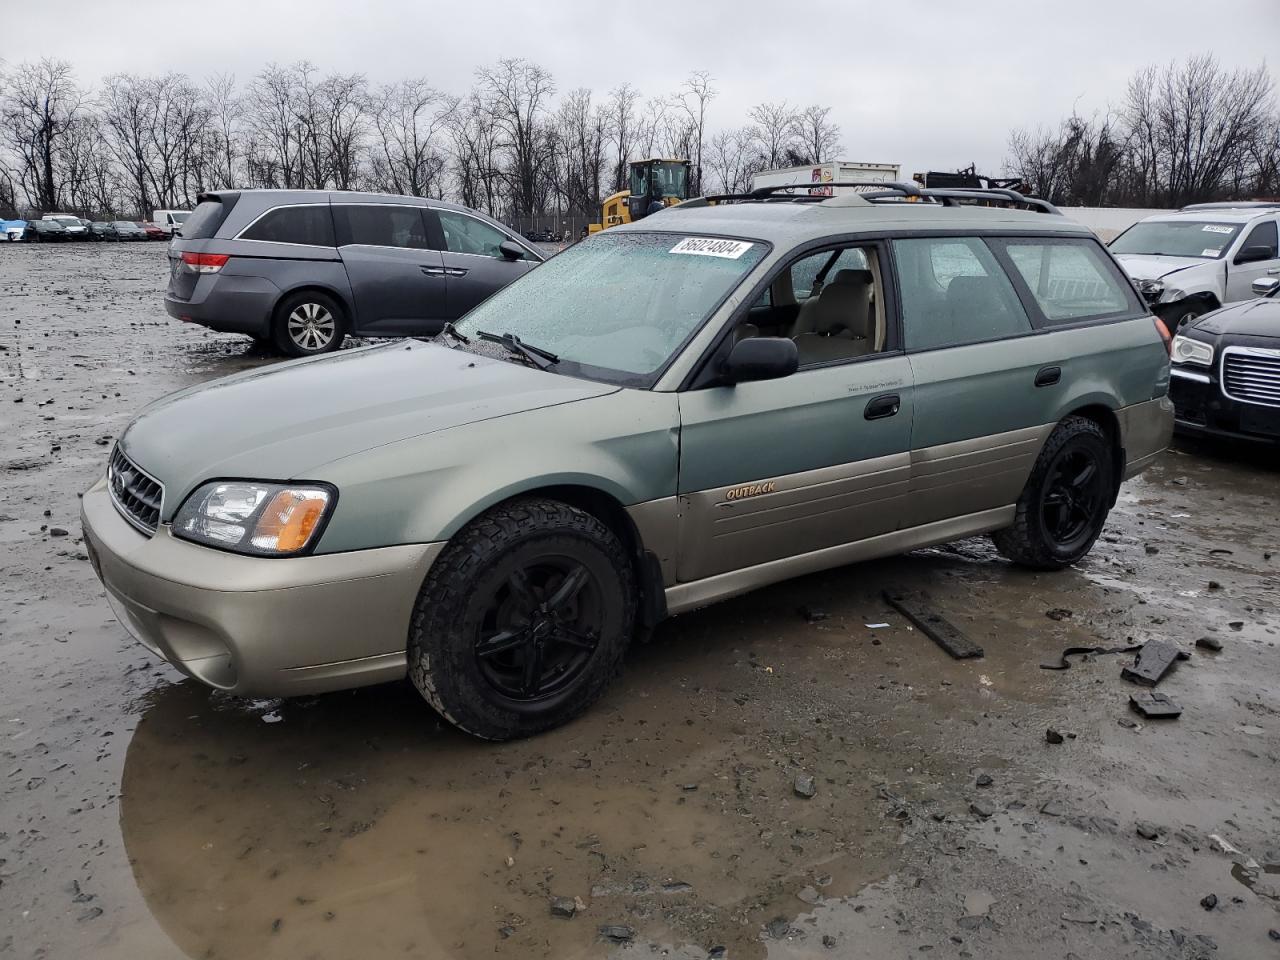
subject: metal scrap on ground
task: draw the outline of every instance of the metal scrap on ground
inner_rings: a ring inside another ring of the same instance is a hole
[[[1186,659],[1191,655],[1168,642],[1160,640],[1153,640],[1146,643],[1138,652],[1133,665],[1122,668],[1122,677],[1133,682],[1154,687],[1177,660]]]
[[[1052,670],[1065,670],[1070,668],[1071,664],[1067,658],[1076,655],[1105,655],[1137,652],[1142,649],[1141,645],[1130,645],[1131,646],[1105,648],[1096,646],[1075,646],[1064,649],[1057,661],[1047,661],[1040,664],[1041,669]]]
[[[903,592],[886,590],[883,595],[887,602],[954,658],[961,659],[983,656],[983,648],[974,643],[950,622],[925,607],[922,600]]]
[[[1142,691],[1130,695],[1130,706],[1144,717],[1151,719],[1173,719],[1179,717],[1182,711],[1181,707],[1165,694],[1157,691]]]

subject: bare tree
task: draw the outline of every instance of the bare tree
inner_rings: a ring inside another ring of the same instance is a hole
[[[830,119],[831,108],[813,104],[796,114],[794,127],[797,144],[796,151],[802,158],[799,163],[816,164],[835,159],[842,148],[840,142],[840,126]]]
[[[614,156],[610,185],[612,193],[626,189],[629,181],[629,164],[637,135],[638,119],[636,109],[641,94],[628,83],[624,83],[610,92],[609,108],[609,127]]]
[[[205,98],[209,109],[210,121],[205,137],[210,150],[209,161],[209,186],[232,186],[238,182],[242,133],[241,126],[244,113],[242,100],[237,91],[234,75],[223,73],[214,75],[207,80]]]
[[[752,178],[757,171],[753,148],[754,135],[748,127],[717,132],[710,138],[706,155],[708,182],[715,189],[724,193],[742,193],[750,188]]]
[[[555,126],[559,146],[563,154],[563,192],[569,209],[578,212],[597,209],[601,201],[600,186],[605,164],[605,148],[607,133],[607,120],[605,111],[593,105],[591,91],[583,87],[572,91],[566,96],[557,113]]]
[[[524,59],[504,59],[495,66],[480,69],[477,73],[480,85],[494,111],[494,120],[503,134],[503,146],[508,158],[503,170],[517,214],[532,214],[540,209],[539,199],[546,186],[539,182],[540,165],[547,152],[548,141],[542,125],[548,102],[556,90],[551,75],[543,68]]]
[[[795,110],[784,101],[772,103],[763,103],[752,107],[749,113],[754,148],[762,169],[771,169],[785,166],[795,156],[797,141],[797,115]]]
[[[692,161],[691,194],[700,196],[703,191],[702,176],[704,143],[706,134],[706,116],[709,103],[718,95],[712,84],[712,78],[707,70],[693,71],[684,82],[682,90],[675,95],[674,104],[685,117],[684,136],[687,146],[681,157],[686,157]]]
[[[0,108],[6,140],[19,158],[20,179],[34,205],[45,210],[56,209],[64,198],[64,170],[59,158],[85,106],[86,93],[77,85],[70,63],[46,58],[38,62],[21,64],[8,77],[8,86]]]
[[[384,85],[373,98],[372,121],[379,138],[374,155],[375,171],[382,170],[377,178],[378,186],[393,193],[416,196],[439,196],[443,189],[442,178],[447,160],[439,139],[448,115],[457,110],[458,99],[448,97],[431,87],[424,78]]]

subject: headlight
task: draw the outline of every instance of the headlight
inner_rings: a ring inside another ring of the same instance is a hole
[[[337,495],[331,487],[315,485],[290,485],[244,481],[216,481],[200,487],[189,496],[177,513],[172,526],[175,536],[211,546],[257,556],[284,556],[297,554],[307,549],[318,535]]]
[[[1138,285],[1139,289],[1145,299],[1150,303],[1154,303],[1159,301],[1164,291],[1164,285],[1162,281],[1153,279],[1139,280]]]
[[[1212,364],[1214,353],[1214,349],[1212,345],[1185,336],[1179,335],[1174,338],[1171,351],[1172,363],[1192,363],[1208,366]]]

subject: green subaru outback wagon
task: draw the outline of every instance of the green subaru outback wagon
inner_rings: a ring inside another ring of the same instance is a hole
[[[116,615],[141,643],[189,676],[232,694],[288,696],[409,678],[436,710],[469,733],[492,740],[528,735],[563,722],[590,706],[620,667],[630,639],[661,619],[792,576],[984,533],[1015,563],[1042,570],[1069,566],[1090,551],[1123,482],[1153,461],[1171,436],[1167,334],[1097,238],[1040,203],[1004,193],[976,206],[968,196],[898,185],[827,198],[773,192],[694,201],[579,243],[493,296],[432,342],[401,341],[255,370],[169,396],[142,410],[113,448],[106,476],[83,496],[82,520],[91,556]]]

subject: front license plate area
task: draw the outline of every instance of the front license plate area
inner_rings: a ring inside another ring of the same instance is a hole
[[[1259,434],[1275,437],[1280,437],[1280,408],[1275,408],[1250,405],[1243,405],[1240,414],[1240,427],[1243,432]]]

